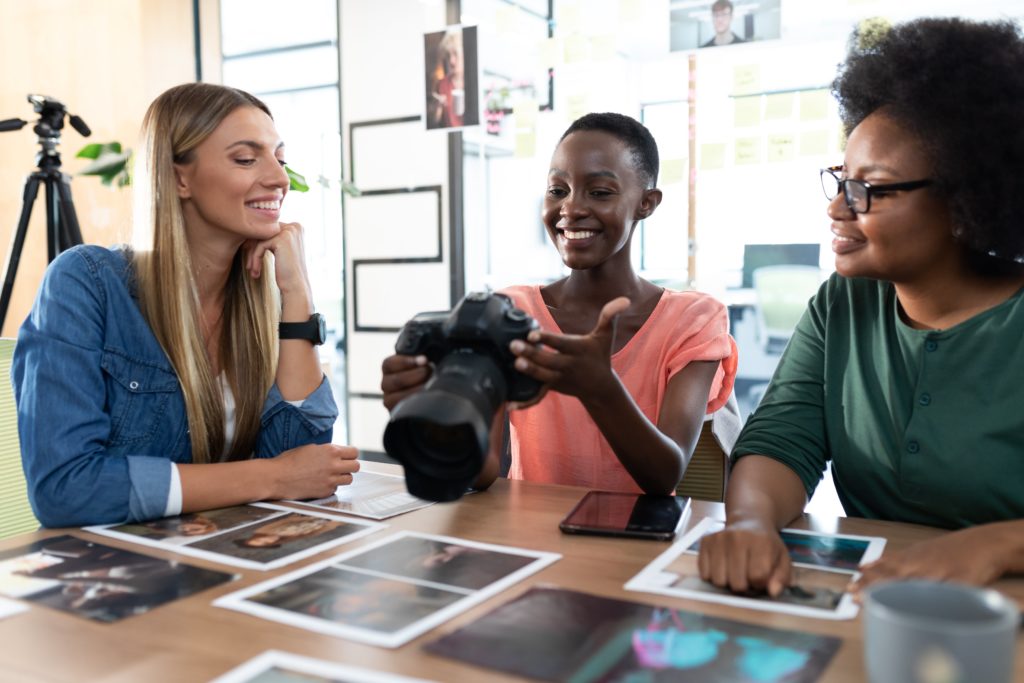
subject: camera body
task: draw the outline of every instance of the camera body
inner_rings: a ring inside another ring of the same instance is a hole
[[[418,314],[403,327],[395,347],[397,353],[405,355],[424,355],[435,365],[450,353],[483,353],[489,355],[497,362],[506,384],[506,395],[503,401],[523,401],[535,397],[540,388],[540,382],[515,370],[513,366],[515,358],[509,349],[509,344],[516,339],[526,340],[528,333],[538,327],[537,323],[523,311],[515,307],[507,295],[482,292],[471,292],[450,312],[430,312]]]
[[[434,366],[434,372],[422,390],[411,395],[395,406],[384,434],[385,451],[405,466],[407,488],[412,495],[429,500],[448,501],[458,499],[477,478],[488,455],[491,425],[498,410],[506,401],[525,401],[538,396],[542,383],[514,369],[515,357],[508,348],[516,338],[525,341],[530,331],[538,327],[536,321],[514,305],[508,296],[484,292],[469,293],[451,312],[431,312],[418,314],[403,327],[395,346],[396,353],[407,355],[425,355]]]

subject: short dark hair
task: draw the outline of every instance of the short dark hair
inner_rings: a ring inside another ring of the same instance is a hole
[[[871,44],[859,44],[854,33],[849,54],[832,86],[847,134],[869,115],[879,110],[916,136],[930,162],[937,187],[949,204],[955,238],[975,253],[974,261],[987,266],[988,272],[1001,269],[993,256],[1008,262],[1024,258],[1024,198],[1020,177],[1024,164],[1024,43],[1019,29],[1013,22],[974,22],[953,18],[926,18],[897,25]]]
[[[732,12],[734,8],[733,3],[729,0],[716,0],[711,7],[711,12],[718,12],[727,9]]]
[[[589,113],[575,120],[566,130],[560,138],[559,143],[573,133],[579,131],[601,131],[609,134],[625,143],[630,149],[634,165],[640,173],[645,187],[656,187],[659,168],[659,155],[656,141],[648,129],[635,119],[621,114],[608,112],[604,113]]]

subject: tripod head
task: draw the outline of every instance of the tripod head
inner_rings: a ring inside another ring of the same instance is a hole
[[[40,117],[32,129],[38,135],[38,141],[42,148],[37,155],[36,162],[39,167],[58,168],[61,162],[57,149],[66,114],[72,127],[84,137],[91,136],[91,131],[85,122],[77,115],[69,115],[64,104],[53,98],[44,95],[30,94],[26,97]],[[29,123],[24,120],[15,118],[0,121],[0,132],[19,130]]]

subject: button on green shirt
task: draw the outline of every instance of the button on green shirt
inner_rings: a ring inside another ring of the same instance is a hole
[[[732,461],[749,454],[770,456],[794,469],[811,495],[830,458],[837,492],[848,515],[952,528],[1024,517],[1024,298],[1021,291],[1001,304],[947,330],[915,330],[900,320],[895,290],[891,283],[833,275],[820,289],[800,321],[762,401],[745,426],[734,449]]]

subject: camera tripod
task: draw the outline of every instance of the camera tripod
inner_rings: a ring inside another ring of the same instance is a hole
[[[42,148],[35,158],[38,168],[27,177],[24,188],[22,210],[12,241],[0,294],[0,328],[5,321],[34,203],[41,183],[45,188],[45,198],[48,263],[53,261],[61,252],[83,241],[71,194],[70,176],[60,171],[61,159],[57,147],[66,109],[60,102],[44,96],[28,95],[29,100],[42,115],[34,128]],[[20,119],[0,120],[0,132],[19,129],[28,123]],[[79,117],[71,115],[70,120],[73,127],[85,137],[92,132]]]

